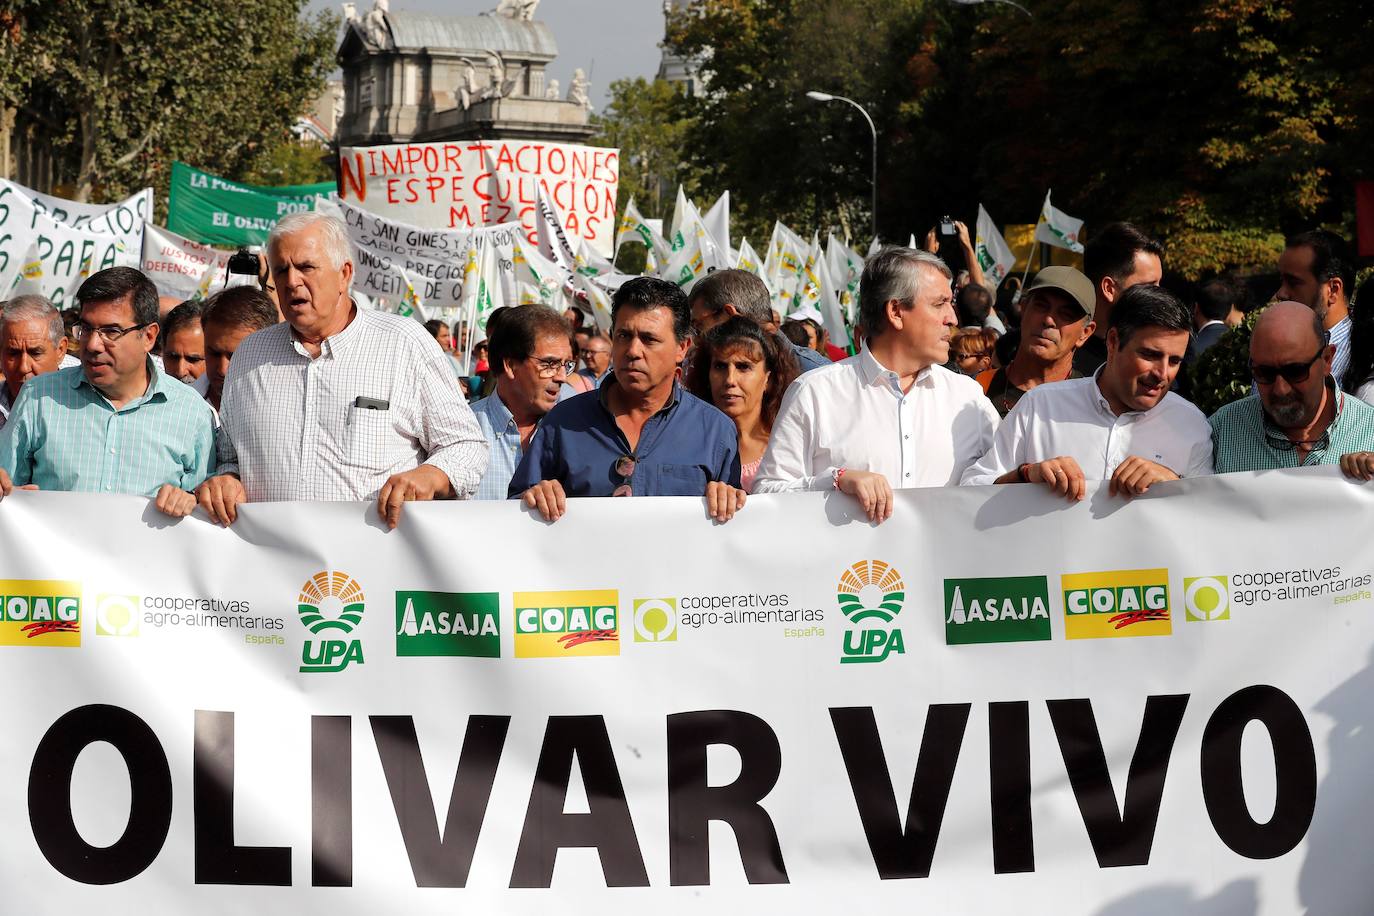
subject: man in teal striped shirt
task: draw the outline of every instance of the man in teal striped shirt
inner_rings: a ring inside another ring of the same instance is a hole
[[[1255,326],[1250,343],[1250,365],[1257,393],[1222,407],[1210,418],[1213,434],[1213,459],[1215,473],[1262,470],[1338,463],[1346,475],[1363,480],[1374,478],[1374,408],[1355,398],[1346,396],[1337,386],[1330,370],[1337,351],[1316,312],[1300,302],[1282,301],[1267,308]]]
[[[0,432],[0,493],[14,486],[34,486],[38,489],[155,496],[158,508],[174,517],[188,515],[196,505],[192,492],[211,472],[215,461],[213,412],[191,387],[165,376],[149,356],[159,333],[157,288],[139,270],[117,266],[92,275],[76,293],[81,318],[72,330],[80,344],[81,366],[37,376],[24,383],[5,426]]]

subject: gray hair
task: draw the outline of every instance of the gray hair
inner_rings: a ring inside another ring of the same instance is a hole
[[[334,269],[342,269],[343,265],[352,261],[352,246],[345,223],[339,218],[321,211],[300,211],[283,217],[270,232],[265,250],[270,251],[273,245],[283,237],[319,227],[323,247]]]
[[[38,295],[21,295],[4,303],[0,316],[0,323],[34,320],[47,322],[49,339],[54,347],[59,346],[65,337],[65,327],[60,311],[47,299]]]
[[[885,314],[886,303],[892,300],[911,301],[920,295],[922,283],[920,267],[924,265],[937,271],[949,281],[953,278],[952,270],[939,257],[926,251],[899,246],[889,246],[881,249],[866,261],[859,286],[859,322],[867,339],[876,338],[887,329]]]

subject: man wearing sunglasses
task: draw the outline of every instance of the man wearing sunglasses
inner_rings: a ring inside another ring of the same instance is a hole
[[[476,494],[477,499],[506,500],[509,483],[540,422],[558,401],[563,384],[575,367],[569,340],[570,325],[562,315],[543,305],[528,305],[506,310],[498,321],[488,321],[491,375],[496,379],[494,393],[473,403],[472,410],[490,447],[489,460]]]
[[[1255,325],[1250,344],[1250,368],[1257,391],[1220,409],[1210,418],[1213,434],[1215,471],[1223,473],[1338,463],[1347,476],[1369,481],[1374,474],[1374,408],[1338,390],[1331,368],[1337,352],[1319,314],[1303,302],[1281,301],[1267,308]]]
[[[683,389],[675,376],[689,344],[690,312],[686,297],[675,284],[653,277],[639,277],[622,284],[612,299],[612,373],[601,387],[558,403],[539,426],[509,484],[508,497],[521,499],[548,521],[555,521],[566,512],[566,496],[705,496],[711,518],[725,522],[744,504],[736,427],[723,413]]]
[[[76,295],[81,317],[73,327],[82,366],[35,376],[22,386],[8,422],[0,433],[0,492],[11,484],[49,490],[154,496],[158,508],[174,517],[189,514],[196,502],[192,492],[215,466],[213,413],[198,393],[157,369],[149,355],[158,337],[158,296],[152,281],[134,268],[117,267],[98,272],[83,282]]]
[[[1125,291],[1108,313],[1107,360],[1091,377],[1037,386],[1020,398],[999,427],[991,449],[963,475],[962,484],[1040,483],[1072,501],[1085,498],[1089,481],[1110,481],[1108,495],[1139,496],[1157,483],[1212,473],[1212,440],[1206,419],[1197,408],[1170,390],[1189,342],[1192,323],[1191,311],[1169,292],[1155,285],[1138,284]]]

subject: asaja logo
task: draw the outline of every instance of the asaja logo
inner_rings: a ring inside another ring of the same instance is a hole
[[[0,600],[4,612],[0,619],[0,645],[74,647],[80,647],[81,587],[79,583],[48,580],[0,580]]]
[[[899,572],[895,568],[880,560],[862,560],[845,569],[838,580],[837,599],[839,607],[855,628],[846,630],[843,639],[841,663],[881,662],[891,653],[904,654],[904,645],[900,629],[888,627],[900,612],[905,598],[904,583]]]
[[[1048,579],[1044,576],[944,579],[944,603],[946,640],[948,645],[959,645],[1050,640],[1052,636],[1048,608]]]
[[[519,658],[595,656],[620,655],[618,620],[618,592],[614,590],[584,590],[580,591],[513,593],[515,612],[514,655]]]
[[[1130,636],[1149,636],[1168,635],[1172,632],[1168,591],[1168,571],[1163,569],[1072,574],[1062,576],[1066,638],[1073,639]]]
[[[1183,578],[1185,614],[1187,620],[1200,622],[1226,620],[1230,620],[1229,601],[1229,578],[1225,576]]]
[[[296,604],[300,620],[311,634],[319,635],[336,629],[346,637],[360,624],[365,608],[365,597],[361,585],[347,573],[326,571],[315,574],[303,584]],[[301,672],[338,672],[355,662],[361,665],[364,661],[361,641],[355,638],[324,638],[317,640],[307,639],[303,642]]]
[[[676,599],[635,599],[634,604],[634,637],[636,642],[663,642],[676,641],[678,620]]]
[[[499,599],[498,593],[455,593],[424,591],[397,591],[396,596],[396,653],[398,657],[435,656],[452,656],[500,658]]]
[[[101,594],[97,597],[96,616],[96,634],[102,636],[129,637],[138,637],[141,618],[139,608],[141,600],[139,596],[127,595]]]

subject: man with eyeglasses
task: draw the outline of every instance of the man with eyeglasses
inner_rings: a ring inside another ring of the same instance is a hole
[[[1072,501],[1084,499],[1089,481],[1110,481],[1108,494],[1130,497],[1142,494],[1158,483],[1212,473],[1212,440],[1206,418],[1195,406],[1169,390],[1186,352],[1192,325],[1191,311],[1166,289],[1140,283],[1125,291],[1113,304],[1108,316],[1107,361],[1089,377],[1036,386],[1024,394],[1005,417],[987,454],[963,473],[962,485],[1037,483]]]
[[[1369,481],[1374,474],[1374,408],[1341,392],[1331,371],[1337,353],[1319,314],[1306,304],[1288,300],[1267,307],[1254,327],[1250,344],[1250,368],[1257,391],[1220,409],[1210,418],[1214,447],[1214,465],[1217,473],[1274,469],[1338,463],[1347,476]]]
[[[220,524],[233,524],[239,503],[277,500],[370,501],[389,528],[397,527],[405,501],[471,497],[487,463],[488,448],[443,351],[419,322],[397,315],[359,308],[352,297],[353,247],[342,220],[315,210],[284,216],[268,235],[267,258],[285,321],[250,335],[236,348],[223,387],[217,443],[220,471],[196,491],[200,505]]]
[[[541,420],[557,404],[563,384],[575,368],[569,341],[570,326],[562,315],[543,305],[528,305],[504,310],[499,319],[488,322],[490,372],[496,381],[494,393],[473,403],[472,410],[490,447],[487,467],[476,492],[475,499],[506,500],[509,483]]]
[[[601,387],[557,404],[538,427],[509,484],[508,497],[521,499],[548,521],[555,521],[566,512],[567,496],[705,496],[710,517],[725,522],[744,504],[736,427],[722,412],[684,390],[675,376],[689,346],[690,322],[687,298],[675,284],[653,277],[638,277],[623,284],[612,298],[612,373]]]
[[[76,292],[81,317],[72,330],[79,343],[81,366],[36,376],[25,383],[0,437],[0,491],[15,485],[54,490],[154,496],[158,508],[172,516],[188,515],[196,503],[191,492],[215,466],[212,410],[191,387],[169,377],[156,367],[149,355],[158,337],[158,296],[154,283],[134,268],[114,267],[91,275]]]

